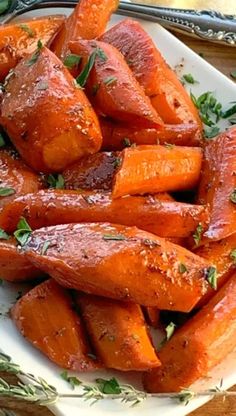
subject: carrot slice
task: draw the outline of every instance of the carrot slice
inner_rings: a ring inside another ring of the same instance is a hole
[[[116,198],[127,195],[161,192],[191,189],[195,187],[199,181],[201,168],[202,156],[201,148],[179,147],[169,148],[169,147],[157,145],[156,146],[146,145],[139,146],[125,149],[121,153],[119,170],[115,174],[113,190],[113,197]]]
[[[236,127],[233,127],[225,132],[218,136],[218,138],[210,142],[205,149],[202,172],[199,190],[198,201],[204,204],[209,204],[211,213],[209,228],[205,233],[202,242],[222,239],[236,232],[236,146]]]
[[[15,69],[14,76],[10,78],[3,96],[0,120],[20,154],[34,170],[41,172],[61,171],[74,162],[86,155],[97,152],[100,148],[102,141],[101,133],[97,117],[83,91],[75,86],[73,78],[57,57],[50,51],[44,47],[20,62]]]
[[[71,224],[42,228],[33,232],[26,249],[28,258],[35,265],[53,277],[63,286],[102,296],[129,301],[147,306],[155,306],[160,309],[166,309],[182,311],[190,311],[200,299],[207,289],[206,271],[210,265],[208,262],[185,249],[135,227],[127,227],[120,225],[84,223],[86,224]],[[47,252],[42,254],[42,249],[47,240]]]
[[[82,313],[82,316],[96,352],[106,368],[111,368],[123,371],[140,371],[150,369],[161,365],[150,340],[141,309],[139,305],[107,299],[90,295],[82,294],[78,294],[77,301]]]
[[[18,155],[13,151],[9,149],[0,150],[0,208],[1,208],[17,197],[17,196],[37,191],[42,188],[42,184],[39,177],[26,166],[23,161],[19,159]]]
[[[110,45],[103,42],[95,41],[78,40],[69,44],[71,51],[76,54],[81,55],[84,68],[92,54],[97,54],[93,67],[90,73],[86,87],[89,94],[90,98],[98,112],[123,122],[129,122],[138,127],[157,128],[163,123],[151,104],[149,99],[145,94],[142,88],[135,78],[120,52]]]
[[[0,227],[9,232],[11,232],[15,230],[20,217],[24,216],[33,230],[41,227],[60,224],[88,222],[103,222],[107,221],[131,226],[134,225],[141,229],[148,231],[163,237],[188,237],[193,233],[199,223],[203,224],[204,228],[207,229],[208,215],[208,211],[204,206],[194,205],[177,202],[171,202],[159,199],[159,195],[153,196],[132,196],[113,200],[110,193],[106,193],[86,191],[81,192],[60,190],[46,190],[33,194],[29,194],[14,201],[6,206],[0,213]]]
[[[82,159],[69,167],[63,171],[63,175],[65,183],[65,188],[70,189],[109,190],[112,188],[112,182],[114,174],[119,163],[118,153],[112,152],[102,152],[94,154]]]
[[[11,314],[12,318],[22,335],[51,360],[61,367],[72,370],[81,371],[91,371],[98,368],[98,363],[89,358],[90,350],[82,324],[78,316],[72,307],[72,302],[67,292],[54,281],[50,279],[37,286],[21,298],[11,310]]]
[[[126,127],[110,122],[103,118],[100,118],[100,123],[103,139],[103,149],[108,150],[119,150],[132,145],[133,144],[141,145],[146,144],[146,145],[161,144],[170,144],[182,146],[200,146],[202,139],[201,134],[196,124],[182,124],[170,125],[172,124],[162,126],[158,129],[135,129],[130,127]]]
[[[33,53],[37,46],[39,38],[44,45],[48,45],[57,33],[64,21],[64,16],[60,15],[55,15],[53,16],[48,16],[26,20],[12,24],[0,26],[0,82],[2,82],[10,70],[16,66],[20,59],[24,58],[27,55]]]
[[[101,37],[101,40],[114,46],[122,53],[138,81],[143,86],[146,93],[151,99],[152,104],[165,123],[169,124],[190,123],[196,123],[202,131],[202,123],[199,117],[198,113],[187,92],[177,77],[175,73],[166,62],[148,34],[147,34],[139,22],[127,19],[113,27]]]
[[[100,36],[104,31],[112,13],[117,9],[119,2],[118,0],[80,0],[73,12],[65,22],[62,29],[56,38],[52,46],[52,50],[57,54],[57,56],[63,59],[66,55],[68,51],[68,45],[70,41],[75,41],[80,38],[87,39],[94,39]]]
[[[17,243],[14,238],[10,238],[6,240],[0,240],[0,261],[1,279],[12,282],[19,282],[31,280],[44,276],[42,272],[31,264],[29,260],[26,257],[25,252],[17,247]]]
[[[236,269],[236,234],[234,234],[220,241],[212,242],[201,247],[195,250],[195,254],[206,259],[210,263],[215,265],[217,269],[217,287],[219,288],[223,286]],[[207,303],[213,296],[215,292],[212,288],[209,287],[207,292],[202,298],[196,307],[201,307]]]
[[[154,369],[144,374],[143,379],[145,389],[150,392],[176,392],[188,387],[194,382],[200,378],[206,376],[209,371],[226,357],[236,346],[236,274],[230,279],[201,311],[180,328],[166,344],[160,352],[159,355],[162,365],[159,369]]]

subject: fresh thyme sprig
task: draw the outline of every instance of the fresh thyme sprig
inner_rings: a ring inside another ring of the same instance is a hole
[[[227,396],[236,396],[236,392],[229,392],[222,389],[222,380],[219,387],[202,391],[195,392],[188,389],[184,389],[179,393],[158,393],[152,394],[141,391],[128,384],[119,384],[115,378],[107,379],[96,379],[94,384],[78,383],[79,387],[83,389],[79,392],[63,393],[58,392],[55,387],[48,384],[44,379],[25,372],[21,370],[20,366],[12,362],[10,357],[0,352],[0,370],[17,375],[24,379],[27,383],[18,382],[15,386],[8,383],[0,377],[0,397],[9,397],[24,400],[42,405],[47,405],[56,403],[60,399],[80,399],[91,402],[93,404],[100,400],[108,399],[119,400],[133,407],[141,403],[148,398],[152,397],[166,399],[172,399],[176,400],[180,403],[186,405],[194,398],[208,396],[221,396],[225,398]]]

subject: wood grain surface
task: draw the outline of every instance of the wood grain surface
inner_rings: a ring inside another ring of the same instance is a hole
[[[236,69],[236,48],[224,46],[220,46],[217,44],[209,43],[199,40],[194,39],[181,35],[176,35],[177,37],[195,51],[195,52],[203,54],[204,58],[223,73],[228,76],[230,76],[230,72]],[[191,414],[191,416],[236,416],[236,398],[230,398],[224,401],[220,398],[218,399],[214,399],[204,406]],[[46,408],[32,404],[16,400],[0,399],[0,409],[10,409],[14,412],[16,416],[52,416],[52,413],[47,410]],[[3,378],[9,382],[14,382],[16,381],[15,377],[7,374],[0,374]],[[236,385],[233,390],[236,390]]]

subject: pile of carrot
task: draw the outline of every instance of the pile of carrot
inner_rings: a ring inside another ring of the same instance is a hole
[[[101,368],[143,372],[143,385],[148,392],[177,392],[204,376],[236,347],[236,127],[231,128],[206,144],[203,138],[203,128],[198,112],[176,74],[168,65],[152,40],[139,23],[128,18],[105,32],[110,17],[119,4],[116,0],[81,0],[67,20],[64,16],[49,16],[0,27],[0,78],[3,84],[0,100],[0,260],[1,279],[11,282],[33,281],[33,288],[16,302],[11,311],[12,320],[23,336],[51,360],[62,368],[78,371],[94,371]],[[183,312],[188,318],[160,348],[154,345],[148,328],[163,329],[162,311]]]

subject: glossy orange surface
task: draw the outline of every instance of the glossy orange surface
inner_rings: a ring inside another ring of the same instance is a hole
[[[69,44],[71,51],[83,57],[83,67],[84,67],[92,53],[99,48],[105,54],[103,58],[97,57],[87,83],[86,88],[95,107],[101,114],[108,116],[116,120],[124,122],[131,122],[132,126],[152,128],[153,127],[158,128],[163,123],[151,104],[149,99],[145,94],[142,88],[135,78],[120,52],[112,46],[103,42],[95,41],[78,40]],[[99,87],[94,95],[94,86]]]
[[[208,286],[205,276],[206,269],[210,264],[182,247],[173,244],[152,234],[140,230],[135,227],[126,227],[121,225],[101,224],[91,224],[74,224],[54,226],[34,231],[27,246],[27,257],[33,264],[53,277],[63,286],[106,297],[134,302],[147,306],[155,306],[161,309],[166,309],[182,311],[190,311],[206,291]],[[42,255],[42,247],[46,240],[50,244],[46,254]],[[188,270],[182,274],[179,267],[182,262]]]
[[[198,199],[199,203],[209,204],[210,208],[211,216],[209,227],[204,236],[209,240],[220,240],[236,232],[236,202],[231,201],[231,196],[236,189],[236,127],[227,130],[209,143],[205,149]],[[205,241],[203,238],[202,243]]]
[[[177,392],[188,387],[194,382],[200,378],[206,376],[210,370],[224,359],[236,346],[236,274],[220,290],[211,300],[206,306],[178,330],[162,349],[159,354],[162,365],[160,368],[151,370],[151,372],[144,374],[143,380],[145,389],[150,392]]]
[[[115,175],[113,190],[113,197],[117,198],[125,195],[129,195],[181,190],[193,189],[198,183],[200,176],[202,157],[202,152],[200,148],[195,148],[179,146],[174,148],[158,145],[141,145],[135,147],[127,148],[121,152],[120,158],[121,160],[120,166]]]
[[[78,304],[81,310],[84,321],[94,347],[97,354],[106,367],[124,371],[140,371],[150,369],[161,365],[159,360],[151,343],[147,329],[141,309],[139,305],[107,299],[90,295],[82,294],[78,296]]]
[[[117,9],[119,2],[118,0],[80,0],[73,12],[65,22],[62,29],[55,40],[52,46],[53,51],[60,57],[63,59],[66,55],[68,51],[68,45],[70,41],[75,41],[80,38],[87,39],[94,39],[101,35],[104,31],[112,13]]]
[[[57,33],[64,21],[64,16],[60,15],[55,15],[53,16],[47,16],[19,22],[14,24],[4,25],[0,25],[0,82],[2,82],[8,73],[10,69],[14,68],[19,61],[27,55],[33,53],[37,47],[38,40],[40,39],[43,45],[48,45]]]
[[[165,61],[161,54],[149,36],[145,31],[139,22],[136,22],[130,19],[126,19],[112,28],[102,36],[102,40],[111,44],[117,48],[124,56],[135,76],[144,89],[146,93],[151,99],[152,104],[165,123],[173,124],[184,123],[197,123],[201,131],[202,125],[197,111],[188,94],[174,72]]]
[[[37,286],[21,298],[11,310],[11,314],[12,318],[22,335],[56,364],[65,369],[80,371],[94,371],[99,365],[89,357],[90,349],[85,334],[84,329],[78,315],[72,308],[72,302],[67,292],[54,281],[50,279]]]
[[[36,171],[43,172],[61,171],[69,165],[84,156],[98,151],[102,143],[102,139],[98,120],[82,89],[76,88],[73,78],[57,57],[46,48],[42,48],[35,61],[34,55],[26,58],[19,63],[15,69],[14,74],[10,79],[3,97],[0,121],[24,160]]]
[[[103,149],[110,150],[120,150],[127,146],[127,143],[141,145],[145,144],[149,145],[164,144],[170,144],[184,146],[200,146],[202,138],[197,125],[195,124],[188,124],[164,125],[157,129],[136,129],[129,127],[124,127],[118,124],[115,124],[100,117],[100,125],[102,130],[103,142]]]
[[[12,189],[12,195],[6,196],[0,196],[0,209],[18,196],[21,195],[37,191],[42,188],[42,184],[38,176],[33,172],[30,169],[17,155],[15,152],[9,149],[0,149],[0,188],[8,188]]]
[[[72,223],[91,222],[109,222],[132,226],[136,226],[141,229],[154,233],[161,237],[188,237],[193,233],[200,222],[206,230],[208,221],[208,211],[204,206],[161,200],[158,195],[154,196],[130,196],[113,200],[110,193],[83,191],[79,193],[75,191],[55,190],[46,190],[33,194],[29,194],[14,201],[6,206],[4,210],[0,213],[0,227],[9,232],[11,232],[15,230],[20,217],[24,216],[31,227],[34,229],[52,225]]]
[[[43,276],[43,272],[33,266],[27,258],[24,252],[18,245],[14,238],[10,238],[9,240],[0,240],[0,261],[1,279],[12,282],[21,282],[35,279]]]

